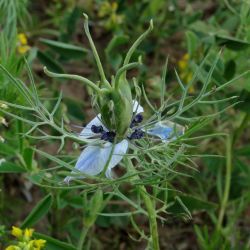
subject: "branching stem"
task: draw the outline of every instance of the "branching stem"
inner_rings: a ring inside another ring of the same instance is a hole
[[[158,227],[157,224],[157,215],[155,207],[155,201],[151,199],[151,197],[144,186],[142,185],[138,185],[139,192],[141,196],[143,199],[148,215],[149,222],[150,228],[150,232],[151,238],[150,236],[150,241],[153,250],[158,250],[160,249],[159,244]],[[137,173],[136,172],[132,163],[130,159],[128,159],[127,162],[128,163],[127,166],[131,174]],[[140,178],[138,174],[134,176],[133,179],[138,180],[140,180]]]

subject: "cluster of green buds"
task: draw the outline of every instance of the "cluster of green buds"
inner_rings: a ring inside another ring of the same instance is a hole
[[[133,117],[133,103],[131,91],[131,88],[126,76],[127,71],[131,69],[140,67],[141,63],[139,57],[138,62],[129,62],[135,50],[147,35],[153,28],[153,22],[151,19],[149,28],[136,40],[129,50],[124,60],[122,67],[113,75],[109,82],[107,79],[97,51],[89,31],[88,16],[84,14],[85,21],[84,22],[84,29],[88,39],[95,58],[100,76],[100,81],[95,83],[88,79],[78,75],[64,74],[59,74],[51,72],[45,67],[44,70],[46,74],[52,77],[66,78],[69,79],[78,80],[92,89],[94,98],[94,106],[97,112],[101,114],[102,122],[109,131],[115,131],[116,135],[116,140],[119,141],[126,137]]]

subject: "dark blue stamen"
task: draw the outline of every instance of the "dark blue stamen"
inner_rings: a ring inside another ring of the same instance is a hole
[[[102,133],[103,132],[103,128],[100,124],[100,126],[92,125],[91,127],[91,131],[94,133]]]
[[[132,139],[140,139],[144,136],[144,132],[140,129],[135,129],[133,133],[127,138]]]
[[[141,123],[143,119],[143,115],[142,114],[138,114],[134,117],[133,121],[136,123]]]
[[[141,114],[137,114],[133,119],[130,125],[130,128],[133,128],[135,126],[139,123],[141,123],[143,119],[143,115]]]
[[[109,142],[113,143],[115,138],[116,134],[115,132],[109,131],[108,132],[104,131],[101,136],[101,139],[105,141],[109,141]]]

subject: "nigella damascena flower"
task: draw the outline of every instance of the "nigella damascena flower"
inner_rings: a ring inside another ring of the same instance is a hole
[[[112,178],[112,170],[122,159],[128,150],[130,141],[141,139],[144,135],[158,137],[162,142],[166,143],[175,139],[179,136],[183,135],[184,131],[184,127],[169,121],[161,121],[156,123],[148,128],[145,125],[143,129],[138,125],[142,122],[143,118],[142,114],[144,110],[142,106],[139,105],[137,101],[133,101],[133,111],[134,115],[131,122],[130,129],[131,127],[130,133],[127,137],[116,143],[116,135],[115,131],[110,131],[106,128],[101,119],[102,119],[100,113],[92,120],[87,125],[80,133],[79,137],[83,139],[98,138],[105,143],[94,145],[90,145],[85,148],[78,159],[72,173],[75,176],[68,176],[63,180],[67,183],[74,179],[79,179],[88,176],[94,176],[99,174],[104,171],[107,178]]]

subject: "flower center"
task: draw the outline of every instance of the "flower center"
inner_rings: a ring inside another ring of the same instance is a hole
[[[103,128],[100,124],[100,126],[92,125],[91,127],[91,131],[94,133],[102,133],[103,132]]]
[[[113,143],[116,135],[116,133],[112,131],[104,131],[103,126],[99,125],[101,126],[92,125],[91,127],[91,131],[96,134],[101,134],[101,139],[105,141],[107,141]]]
[[[101,136],[101,139],[105,141],[109,141],[109,142],[113,143],[116,135],[116,133],[112,131],[107,131],[109,132],[103,132]]]
[[[96,134],[101,134],[101,140],[107,141],[113,143],[116,136],[116,132],[112,131],[104,131],[103,127],[102,125],[98,126],[96,125],[92,125],[91,127],[91,131]],[[144,136],[144,132],[140,129],[136,128],[137,129],[134,129],[130,136],[126,137],[131,140],[134,139],[140,139]],[[143,121],[143,117],[142,114],[138,114],[136,115],[135,115],[131,122],[130,127],[131,128],[133,128]]]
[[[140,123],[141,123],[143,119],[143,115],[141,114],[137,114],[132,120],[130,126],[130,128],[132,128],[136,126]]]
[[[140,129],[135,129],[132,134],[127,138],[131,140],[134,139],[140,139],[144,136],[144,132]]]

